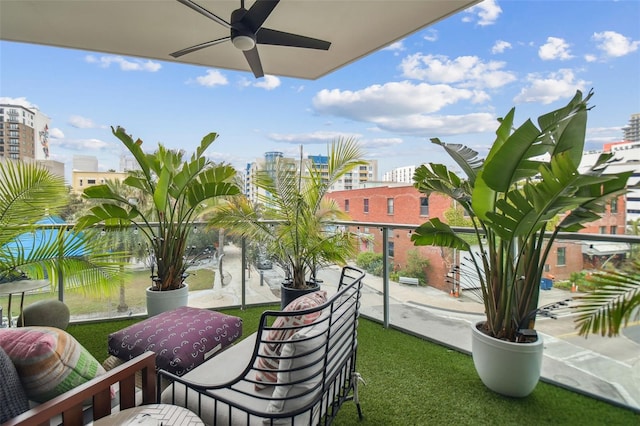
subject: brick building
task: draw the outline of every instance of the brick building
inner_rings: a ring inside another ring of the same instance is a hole
[[[385,186],[330,192],[327,196],[335,200],[344,211],[348,212],[354,222],[408,225],[418,226],[430,218],[437,217],[445,222],[444,213],[452,207],[452,199],[439,194],[433,194],[427,197],[411,185],[404,186]],[[567,241],[557,240],[547,259],[547,273],[558,279],[568,279],[572,272],[599,267],[606,261],[624,257],[628,249],[627,245],[614,243]],[[408,251],[416,250],[431,263],[427,275],[429,285],[448,292],[451,288],[444,278],[451,267],[455,264],[451,250],[433,246],[415,247],[411,241],[411,229],[395,229],[389,232],[389,265],[395,269],[402,269],[406,264]],[[621,196],[607,207],[606,212],[601,219],[590,224],[581,232],[605,234],[623,234],[625,229],[625,197]],[[370,250],[377,253],[382,252],[382,232],[378,227],[364,226],[351,230],[362,236],[360,246],[361,251]]]
[[[451,199],[438,194],[433,194],[427,197],[412,186],[386,186],[330,192],[327,196],[337,201],[340,207],[350,215],[353,221],[362,222],[387,223],[417,226],[432,217],[437,217],[444,221],[444,212],[451,207]],[[406,264],[408,251],[417,250],[421,255],[429,260],[431,266],[427,274],[429,285],[446,291],[450,291],[444,280],[447,270],[452,266],[452,260],[447,255],[447,251],[439,247],[426,246],[416,247],[411,241],[411,230],[403,229],[394,229],[389,234],[389,263],[392,268],[397,269],[401,268]],[[360,251],[371,250],[377,253],[382,252],[382,232],[378,227],[363,227],[351,230],[362,235]]]

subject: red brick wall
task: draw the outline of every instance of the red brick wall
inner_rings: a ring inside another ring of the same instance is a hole
[[[396,187],[382,187],[337,191],[332,192],[326,195],[337,201],[341,208],[345,210],[345,200],[349,200],[349,209],[348,213],[353,221],[381,223],[392,223],[418,226],[433,216],[444,220],[443,212],[451,207],[451,199],[435,193],[429,197],[429,215],[420,215],[420,198],[425,196],[411,185]],[[410,230],[404,229],[390,230],[389,240],[394,246],[394,256],[389,261],[389,266],[395,269],[402,269],[406,264],[408,251],[416,250],[431,262],[427,273],[428,280],[430,285],[448,292],[450,289],[445,282],[446,268],[452,266],[450,262],[446,267],[442,262],[444,250],[439,247],[415,247],[410,239]],[[373,241],[373,252],[381,253],[382,233],[379,228],[365,228],[351,230],[372,235]],[[387,214],[387,202],[388,198],[393,198],[394,208],[393,214]],[[369,213],[364,212],[364,199],[369,199]]]
[[[418,226],[430,218],[437,217],[444,221],[444,212],[452,206],[451,198],[436,194],[429,195],[429,208],[428,215],[420,215],[420,198],[425,196],[411,185],[406,186],[378,187],[330,192],[327,196],[337,201],[340,207],[345,210],[345,201],[349,200],[348,213],[353,221]],[[429,285],[448,292],[450,288],[444,279],[448,270],[454,263],[451,250],[438,247],[415,247],[410,239],[410,231],[405,229],[390,230],[390,240],[394,246],[394,255],[389,262],[390,268],[401,269],[406,265],[407,253],[412,250],[418,250],[421,255],[430,260],[430,267],[427,272]],[[585,267],[582,252],[582,246],[579,242],[557,241],[548,256],[549,273],[557,279],[568,279],[572,271],[580,271]],[[605,225],[606,233],[610,233],[611,226],[615,226],[618,234],[625,234],[626,214],[625,196],[620,196],[617,203],[617,213],[611,213],[609,205],[603,218],[590,224],[580,232],[591,233],[600,233],[600,227]],[[372,247],[374,252],[381,253],[382,233],[379,228],[368,228],[364,227],[352,231],[369,234],[373,240]],[[565,248],[565,265],[557,265],[558,247]],[[387,201],[391,197],[394,201],[394,214],[387,214]],[[364,212],[364,199],[369,199],[369,213]],[[366,244],[362,243],[361,250],[366,250]]]

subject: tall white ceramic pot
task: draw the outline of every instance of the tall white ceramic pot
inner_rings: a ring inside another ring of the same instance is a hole
[[[524,397],[529,395],[535,388],[540,378],[543,352],[543,341],[540,335],[536,342],[526,343],[515,343],[494,338],[487,335],[478,329],[484,322],[472,323],[472,354],[475,368],[483,383],[490,389],[505,396],[516,397]]]
[[[163,312],[169,311],[188,304],[188,285],[185,284],[182,288],[173,290],[163,291],[153,291],[150,286],[146,290],[147,312],[149,317],[156,315]]]

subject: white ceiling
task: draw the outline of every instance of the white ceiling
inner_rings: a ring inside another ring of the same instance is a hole
[[[174,0],[0,0],[0,39],[64,47],[227,69],[250,71],[244,55],[228,41],[175,59],[168,54],[190,46],[228,36],[230,30]],[[277,46],[257,45],[265,74],[311,79],[316,79],[433,23],[477,3],[476,0],[282,0],[264,23],[264,27],[329,41],[332,47],[327,51]],[[194,0],[200,5],[229,22],[232,11],[240,7],[240,0]],[[249,9],[254,0],[246,0],[245,8]]]

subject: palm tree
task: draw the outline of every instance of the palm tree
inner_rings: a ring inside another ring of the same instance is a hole
[[[311,162],[304,163],[301,152],[299,168],[292,159],[278,158],[274,170],[262,170],[257,173],[254,183],[258,190],[258,206],[254,205],[245,197],[237,198],[231,202],[219,206],[209,220],[209,224],[243,236],[259,244],[284,268],[287,280],[292,288],[305,289],[308,281],[315,281],[316,268],[325,263],[345,264],[356,252],[353,234],[335,229],[331,222],[337,219],[348,219],[348,215],[342,211],[335,201],[324,197],[330,188],[355,168],[366,163],[362,158],[364,154],[356,141],[350,138],[341,138],[329,144],[327,169],[322,170]]]
[[[118,258],[116,253],[104,253],[97,250],[95,240],[86,234],[68,231],[64,228],[49,230],[38,229],[38,223],[45,219],[58,213],[67,204],[67,193],[63,178],[53,175],[46,169],[36,164],[9,161],[0,163],[0,282],[21,279],[49,279],[55,288],[59,278],[64,277],[66,287],[101,293],[108,292],[114,276],[118,275]]]

